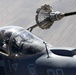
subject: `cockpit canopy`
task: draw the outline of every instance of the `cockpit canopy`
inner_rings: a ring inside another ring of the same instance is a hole
[[[18,57],[23,56],[37,54],[43,51],[45,47],[45,45],[44,45],[42,40],[32,34],[26,30],[23,29],[23,28],[15,26],[9,26],[11,27],[7,26],[8,27],[2,27],[0,30],[0,51],[4,53],[7,53],[8,55],[15,56],[20,56]]]

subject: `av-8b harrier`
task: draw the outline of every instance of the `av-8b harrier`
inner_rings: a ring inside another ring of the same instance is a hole
[[[25,30],[24,28],[16,26],[11,26],[1,27],[0,30],[0,75],[76,75],[76,49],[74,48],[59,48],[53,47],[44,41],[34,35],[30,32],[28,31],[31,31],[34,27],[38,26],[43,29],[47,29],[51,27],[54,22],[54,21],[62,19],[65,16],[67,16],[76,14],[76,12],[67,13],[63,14],[58,12],[53,12],[53,10],[51,10],[49,5],[43,5],[42,7],[37,10],[36,20],[37,24],[33,26],[28,28],[28,30]]]

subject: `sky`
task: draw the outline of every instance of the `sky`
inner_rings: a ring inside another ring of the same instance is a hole
[[[36,12],[37,8],[41,7],[41,5],[45,4],[49,4],[55,11],[59,11],[63,13],[67,12],[71,12],[76,10],[76,0],[0,0],[0,27],[4,26],[8,26],[9,24],[9,26],[14,25],[24,27],[26,29],[31,26],[35,24],[36,24],[35,19]],[[76,15],[74,16],[72,16],[66,17],[59,21],[54,22],[53,26],[49,29],[45,30],[43,30],[38,27],[35,29],[34,29],[32,33],[44,40],[52,45],[56,47],[75,47],[76,49]]]

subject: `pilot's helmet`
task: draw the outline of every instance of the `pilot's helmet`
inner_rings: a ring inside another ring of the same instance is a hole
[[[5,30],[1,30],[0,33],[0,46],[2,46],[4,42],[4,34]]]
[[[9,41],[12,34],[12,32],[7,31],[6,33],[5,31],[4,38],[5,42],[7,45]]]

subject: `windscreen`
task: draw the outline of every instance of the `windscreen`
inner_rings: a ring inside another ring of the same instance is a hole
[[[32,34],[30,32],[26,31],[22,31],[21,33],[15,35],[12,39],[11,46],[12,52],[13,54],[17,54],[23,56],[21,55],[27,56],[25,55],[30,55],[39,53],[43,51],[45,46],[44,47],[43,41]]]

